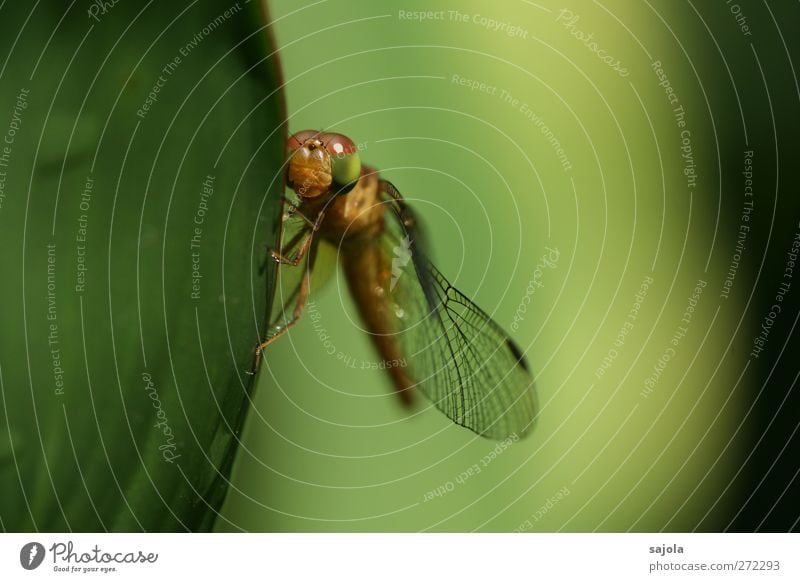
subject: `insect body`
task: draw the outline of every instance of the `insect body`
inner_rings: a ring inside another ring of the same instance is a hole
[[[426,257],[422,230],[414,214],[395,187],[361,162],[355,144],[343,134],[303,131],[289,137],[286,181],[297,197],[297,203],[285,198],[280,249],[270,253],[278,263],[278,292],[266,340],[257,349],[257,365],[263,350],[299,320],[308,297],[319,245],[324,240],[336,246],[345,277],[365,327],[384,362],[407,361],[405,366],[386,366],[398,394],[404,403],[411,403],[416,390],[422,391],[451,420],[489,438],[504,438],[514,434],[520,436],[532,429],[535,413],[534,382],[521,350],[489,316],[451,285]]]

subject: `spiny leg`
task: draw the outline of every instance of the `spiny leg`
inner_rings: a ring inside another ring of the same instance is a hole
[[[282,218],[283,223],[287,222],[296,215],[311,227],[311,232],[303,230],[296,233],[292,239],[280,250],[267,247],[270,257],[280,264],[285,264],[296,266],[303,258],[310,244],[310,237],[318,228],[321,221],[321,216],[318,216],[316,221],[311,221],[292,200],[284,196],[282,200],[289,210],[284,212]],[[287,257],[287,250],[296,246],[305,236],[297,256],[292,259]],[[267,265],[267,259],[265,258],[259,270],[262,275]]]
[[[303,275],[298,293],[298,297],[292,314],[292,318],[284,325],[278,328],[276,332],[256,347],[255,356],[254,373],[258,371],[262,352],[268,346],[278,338],[282,336],[287,330],[297,323],[304,309],[310,291],[311,269],[306,269]]]
[[[299,216],[309,225],[313,228],[315,228],[315,222],[311,220],[301,211],[299,206],[285,196],[283,198],[284,203],[289,207],[289,211],[285,213],[284,212],[283,221],[290,219],[295,214]]]
[[[285,256],[284,251],[279,251],[274,249],[270,250],[270,256],[279,264],[292,266],[294,267],[298,266],[303,259],[310,248],[313,237],[313,231],[305,234],[305,235],[295,257],[291,258]],[[296,244],[297,237],[286,246],[290,248]]]
[[[308,231],[301,231],[296,234],[290,242],[285,245],[283,250],[270,249],[270,256],[280,264],[296,266],[301,262],[311,246],[314,235],[319,229],[324,217],[324,210],[319,212],[316,218],[313,222],[298,210],[297,213],[312,228]],[[302,240],[302,242],[297,254],[293,259],[286,256],[286,249],[291,249]],[[293,208],[298,209],[294,205]],[[290,205],[292,203],[287,201]]]
[[[275,261],[283,265],[291,265],[295,267],[300,263],[308,250],[314,231],[300,231],[284,246],[284,250],[281,251],[267,247],[270,256]],[[301,239],[303,242],[297,255],[294,259],[286,258],[287,250],[295,247]],[[265,258],[260,271],[262,274],[267,267],[267,259]]]

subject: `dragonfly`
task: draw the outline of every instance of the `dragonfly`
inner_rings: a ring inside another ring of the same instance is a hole
[[[493,319],[450,283],[428,258],[423,228],[417,215],[392,183],[380,177],[375,169],[362,164],[356,143],[343,134],[305,129],[288,137],[285,183],[295,196],[284,196],[279,248],[270,250],[271,258],[277,262],[277,291],[264,341],[256,348],[256,371],[264,350],[300,320],[311,289],[322,244],[334,245],[351,295],[365,328],[383,362],[405,364],[385,366],[402,404],[411,405],[418,390],[453,422],[487,438],[500,439],[523,436],[532,430],[537,410],[533,377],[524,353]]]

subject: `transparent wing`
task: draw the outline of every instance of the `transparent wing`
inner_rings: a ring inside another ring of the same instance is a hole
[[[393,257],[390,277],[384,292],[396,316],[392,318],[397,339],[406,355],[408,370],[422,392],[449,418],[483,436],[500,439],[516,435],[521,437],[533,428],[536,411],[535,393],[533,379],[521,350],[487,314],[449,283],[424,254],[423,233],[418,221],[392,184],[382,181],[381,186],[383,199],[388,207],[385,216],[384,252]]]

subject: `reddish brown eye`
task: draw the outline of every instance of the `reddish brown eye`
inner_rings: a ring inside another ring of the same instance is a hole
[[[291,151],[295,150],[303,145],[306,140],[321,136],[322,135],[319,131],[313,130],[303,130],[290,136],[287,141],[287,149]]]
[[[357,152],[357,148],[354,142],[346,136],[338,133],[321,133],[319,138],[323,143],[327,152],[332,156],[343,156],[355,153]]]

